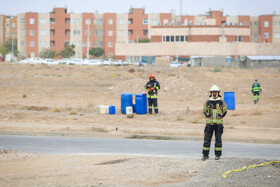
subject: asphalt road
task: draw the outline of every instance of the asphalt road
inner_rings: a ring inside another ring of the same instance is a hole
[[[159,140],[127,139],[92,138],[66,137],[29,136],[28,136],[0,135],[0,150],[7,149],[11,149],[23,151],[50,154],[78,154],[76,155],[85,154],[130,154],[151,156],[183,157],[192,159],[195,158],[200,158],[202,155],[202,142],[190,141]],[[280,144],[264,144],[242,143],[233,143],[223,142],[223,157],[257,158],[272,159],[280,159]],[[213,144],[212,142],[210,154],[210,158],[214,156]]]

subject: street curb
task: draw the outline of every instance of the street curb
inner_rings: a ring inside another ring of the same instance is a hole
[[[10,135],[31,136],[45,136],[66,137],[86,137],[91,138],[89,137],[96,138],[109,138],[130,139],[139,139],[160,140],[169,140],[188,141],[203,141],[203,137],[197,136],[178,136],[160,135],[138,134],[134,134],[112,133],[98,133],[94,134],[82,133],[68,133],[46,132],[33,132],[13,131],[0,131],[0,135]],[[280,144],[280,140],[264,139],[239,139],[227,138],[223,138],[224,143],[225,142],[244,143],[270,144]]]

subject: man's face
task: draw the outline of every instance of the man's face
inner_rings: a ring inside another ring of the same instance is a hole
[[[212,91],[212,95],[213,97],[217,97],[218,93],[217,91]]]
[[[154,77],[150,77],[151,82],[153,79],[154,81]]]

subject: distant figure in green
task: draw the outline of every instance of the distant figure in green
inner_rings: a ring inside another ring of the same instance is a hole
[[[255,79],[255,81],[252,86],[252,91],[254,102],[255,105],[259,100],[260,98],[260,94],[262,91],[260,83],[259,84],[258,79]]]

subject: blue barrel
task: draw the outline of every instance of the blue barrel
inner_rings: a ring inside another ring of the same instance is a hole
[[[147,114],[147,95],[145,94],[139,93],[141,94],[136,94],[135,97],[135,106],[136,114]]]
[[[224,92],[224,101],[225,101],[227,105],[227,109],[230,110],[235,110],[235,93],[233,92]]]
[[[124,114],[126,114],[126,107],[131,106],[132,108],[132,101],[133,97],[131,93],[122,93],[121,96],[121,112]]]
[[[109,108],[109,114],[115,114],[115,106],[114,105],[110,105]]]

